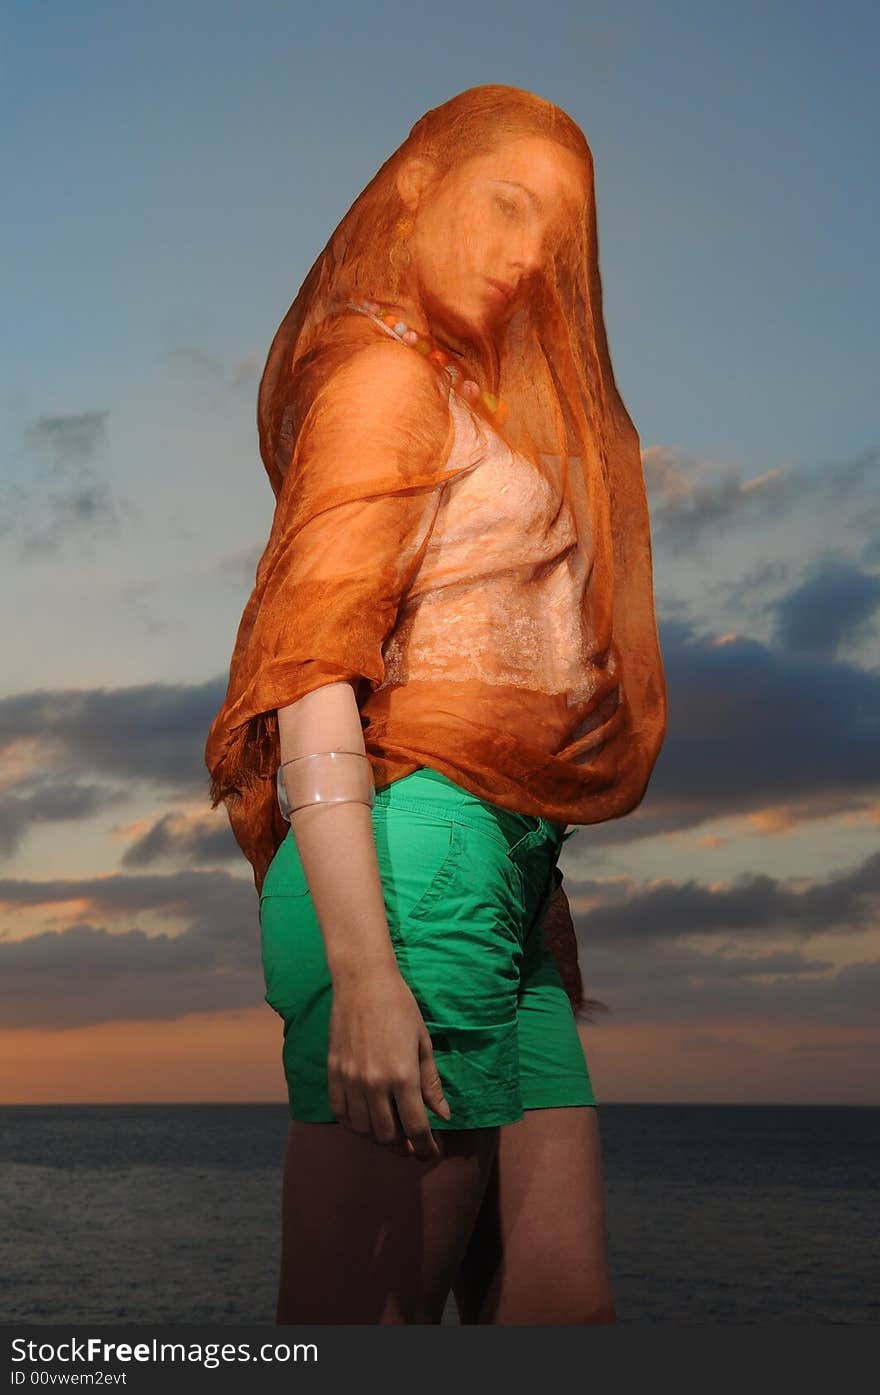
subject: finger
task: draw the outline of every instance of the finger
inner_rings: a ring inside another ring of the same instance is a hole
[[[349,1091],[347,1087],[343,1086],[343,1103],[341,1112],[338,1117],[338,1122],[344,1127],[348,1129],[352,1128],[351,1122],[350,1107],[351,1099]]]
[[[347,1087],[346,1094],[348,1107],[349,1127],[355,1132],[361,1134],[371,1134],[372,1126],[367,1096],[363,1087],[359,1086]]]
[[[396,1101],[393,1094],[390,1097],[391,1107],[398,1131],[398,1135],[401,1141],[401,1156],[412,1157],[416,1156],[415,1150],[411,1141],[407,1136],[398,1111]]]
[[[394,1092],[400,1118],[406,1135],[410,1140],[417,1156],[421,1158],[440,1157],[440,1151],[429,1125],[419,1083],[412,1085],[399,1088]]]
[[[346,1100],[344,1084],[340,1076],[335,1072],[328,1072],[328,1097],[329,1107],[336,1117],[338,1122],[343,1122],[343,1118],[346,1114]]]
[[[424,1044],[420,1043],[420,1076],[422,1096],[427,1106],[436,1113],[447,1119],[451,1118],[451,1109],[444,1095],[442,1081],[436,1063],[430,1037],[426,1034]]]
[[[378,1143],[403,1156],[407,1156],[406,1140],[400,1123],[392,1107],[391,1099],[387,1090],[368,1093],[367,1099],[373,1135]]]

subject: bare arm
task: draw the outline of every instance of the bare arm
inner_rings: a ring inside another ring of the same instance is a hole
[[[335,805],[310,805],[291,814],[291,825],[325,943],[329,969],[335,986],[341,986],[373,969],[398,972],[389,934],[369,806],[362,803],[348,802]],[[310,753],[335,750],[365,752],[362,728],[353,688],[347,681],[323,686],[278,712],[282,763]]]
[[[440,1154],[428,1122],[425,1105],[449,1117],[429,1035],[414,997],[400,974],[389,933],[370,808],[359,801],[308,805],[291,813],[291,825],[324,942],[333,987],[328,1056],[328,1090],[330,1106],[340,1122],[358,1133],[372,1133],[379,1142],[422,1158]],[[282,763],[315,752],[338,750],[364,752],[363,734],[353,686],[347,681],[327,684],[278,711]]]

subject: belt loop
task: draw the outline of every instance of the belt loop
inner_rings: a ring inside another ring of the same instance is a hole
[[[507,856],[514,860],[516,854],[525,847],[529,847],[533,845],[535,840],[535,831],[525,833],[507,846]]]

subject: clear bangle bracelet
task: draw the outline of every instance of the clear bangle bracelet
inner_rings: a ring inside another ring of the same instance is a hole
[[[289,821],[292,814],[309,805],[348,802],[362,802],[373,808],[375,801],[375,789],[371,763],[365,753],[342,751],[315,752],[283,763],[277,769],[276,784],[279,806],[283,817]]]

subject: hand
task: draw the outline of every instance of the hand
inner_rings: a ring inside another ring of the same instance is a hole
[[[381,968],[334,984],[329,1033],[328,1064],[328,1090],[330,1106],[340,1124],[359,1134],[371,1134],[376,1141],[402,1156],[439,1157],[441,1153],[427,1120],[426,1105],[447,1118],[451,1117],[435,1062],[431,1040],[414,996],[397,969]]]

